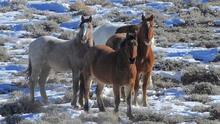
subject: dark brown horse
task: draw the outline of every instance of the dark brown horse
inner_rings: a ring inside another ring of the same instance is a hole
[[[43,36],[38,38],[32,42],[29,46],[29,65],[27,71],[28,71],[30,90],[30,102],[34,102],[35,98],[34,97],[34,89],[37,82],[39,83],[40,89],[40,93],[43,99],[43,102],[48,102],[48,98],[46,94],[45,87],[45,85],[46,81],[51,69],[52,69],[57,72],[72,72],[73,77],[73,99],[71,104],[75,107],[78,107],[77,102],[77,97],[78,87],[80,78],[80,76],[82,81],[83,79],[81,73],[82,70],[84,65],[83,64],[83,58],[86,52],[89,48],[93,46],[93,36],[92,34],[93,30],[92,19],[91,15],[88,19],[85,19],[83,15],[81,18],[80,30],[76,37],[71,40],[66,41],[66,40],[59,39],[55,37],[49,36]],[[82,97],[83,93],[80,93],[80,97],[84,98]],[[82,99],[80,104],[82,105]]]
[[[100,111],[105,111],[101,95],[105,84],[113,84],[113,88],[115,99],[115,106],[114,111],[118,113],[118,108],[120,101],[120,92],[121,86],[125,87],[127,103],[127,115],[130,119],[134,117],[131,113],[131,97],[135,83],[136,75],[136,67],[135,63],[137,54],[137,45],[136,36],[133,34],[128,33],[125,39],[121,44],[119,49],[115,51],[111,48],[107,46],[103,45],[98,45],[93,47],[86,53],[85,58],[86,64],[84,70],[83,68],[84,84],[85,89],[84,95],[85,101],[84,110],[88,111],[89,109],[88,104],[88,100],[91,81],[94,77],[98,80],[98,83],[96,91],[97,101],[99,108]]]
[[[134,99],[133,103],[136,105],[137,103],[137,99],[139,87],[139,77],[142,73],[143,84],[142,89],[143,93],[143,97],[142,100],[143,106],[148,106],[148,104],[146,101],[147,86],[149,81],[150,81],[152,71],[154,64],[155,57],[153,52],[152,47],[154,43],[153,25],[154,23],[154,16],[152,15],[149,17],[142,15],[142,22],[139,24],[135,25],[131,25],[120,27],[116,32],[116,34],[109,38],[109,39],[106,44],[107,45],[111,47],[115,50],[118,49],[121,43],[125,37],[125,33],[122,32],[136,32],[137,34],[138,50],[137,61],[136,59],[137,74],[135,86],[134,88],[135,92]]]

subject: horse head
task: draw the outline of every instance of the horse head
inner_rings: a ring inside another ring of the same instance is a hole
[[[130,64],[134,64],[137,56],[137,48],[138,44],[137,42],[136,33],[127,33],[126,36],[125,40],[121,43],[120,48],[124,49],[122,48],[124,48],[126,52],[129,57],[128,57],[129,59],[128,60]]]
[[[154,21],[154,16],[152,15],[149,17],[148,17],[144,15],[142,15],[142,22],[140,24],[140,28],[139,32],[140,31],[138,35],[143,39],[141,40],[145,42],[145,45],[153,44],[152,41],[153,43],[154,35],[153,29]]]
[[[91,16],[87,19],[86,20],[84,16],[81,17],[81,22],[79,28],[80,26],[79,37],[80,35],[80,40],[82,44],[87,44],[91,47],[94,45],[93,40],[93,34],[92,36],[93,31],[92,18]]]

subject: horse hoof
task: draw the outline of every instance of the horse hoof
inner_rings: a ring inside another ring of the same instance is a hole
[[[88,106],[84,106],[84,111],[88,112],[89,111],[89,107]]]
[[[139,104],[135,101],[133,101],[133,105],[137,106]]]
[[[104,108],[100,108],[99,111],[104,112],[105,112],[105,109]]]
[[[143,103],[144,108],[145,107],[148,107],[150,105],[147,103]]]

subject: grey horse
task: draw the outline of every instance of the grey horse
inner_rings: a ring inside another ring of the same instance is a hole
[[[30,95],[30,101],[33,102],[35,101],[34,94],[34,89],[37,82],[39,83],[41,97],[43,102],[48,103],[48,98],[46,94],[45,87],[45,83],[49,74],[50,70],[52,69],[57,72],[71,72],[72,70],[73,90],[73,98],[71,104],[71,105],[75,107],[79,107],[77,103],[77,94],[80,80],[83,81],[83,78],[81,73],[83,66],[84,61],[83,60],[84,55],[87,51],[88,49],[94,45],[93,40],[93,34],[92,36],[93,30],[92,19],[91,15],[87,20],[83,15],[81,18],[80,29],[79,33],[77,35],[74,39],[68,41],[66,40],[62,40],[55,37],[49,36],[43,36],[38,38],[32,42],[29,46],[29,65],[27,70],[28,72],[29,81]],[[80,105],[83,105],[83,93],[80,93],[79,100]]]

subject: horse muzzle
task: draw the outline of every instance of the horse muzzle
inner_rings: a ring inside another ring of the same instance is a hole
[[[129,60],[130,64],[134,64],[136,59],[137,58],[134,58],[130,57]]]

